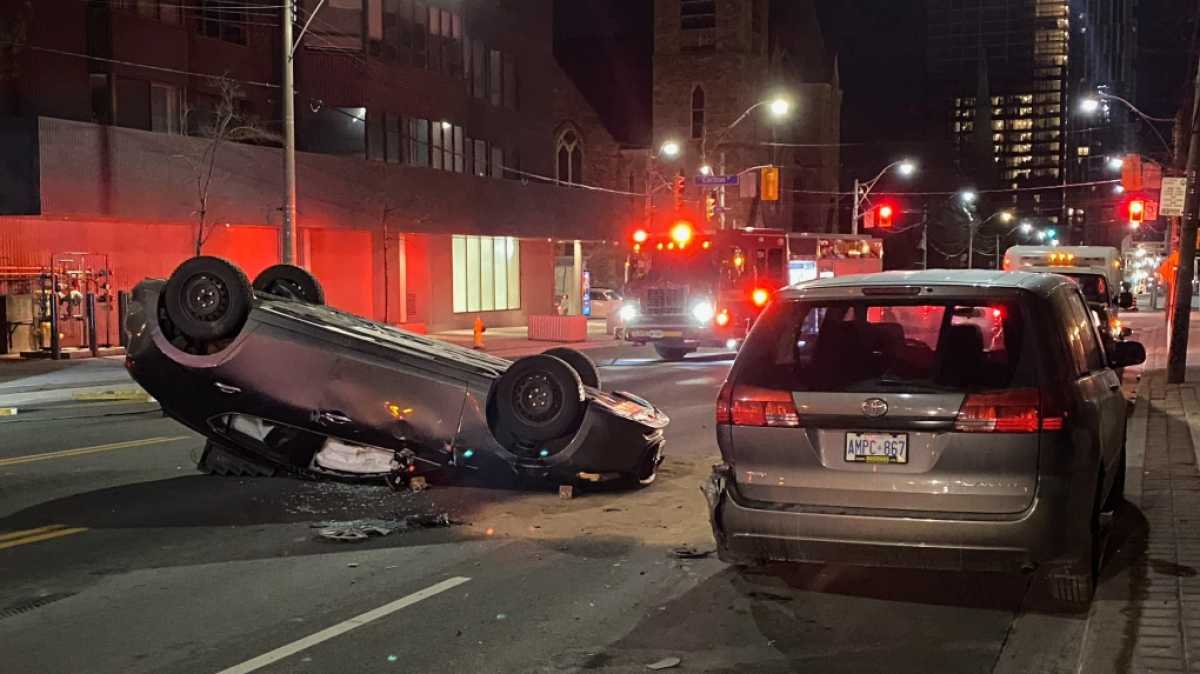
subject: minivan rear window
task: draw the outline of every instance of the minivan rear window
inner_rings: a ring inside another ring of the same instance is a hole
[[[843,302],[792,301],[775,303],[760,319],[742,351],[737,383],[787,390],[827,392],[926,392],[987,390],[1036,385],[1032,362],[1027,366],[1021,361],[1033,359],[1018,298],[1011,297],[995,301],[981,300],[921,302],[885,299]]]

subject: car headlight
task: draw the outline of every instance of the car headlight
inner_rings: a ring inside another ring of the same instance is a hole
[[[706,323],[712,320],[715,314],[715,309],[712,303],[707,301],[702,301],[693,305],[691,312],[693,317],[698,321],[702,323]]]
[[[636,318],[638,312],[636,306],[629,304],[624,304],[619,310],[618,315],[621,321],[628,322]]]

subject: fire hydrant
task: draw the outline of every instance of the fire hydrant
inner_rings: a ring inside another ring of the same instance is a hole
[[[473,327],[473,348],[477,350],[482,350],[484,347],[484,338],[483,336],[486,328],[482,320],[479,316],[476,316]]]

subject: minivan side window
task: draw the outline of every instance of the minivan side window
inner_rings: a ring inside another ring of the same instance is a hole
[[[1060,295],[1061,303],[1056,303],[1063,314],[1060,321],[1065,330],[1064,334],[1076,365],[1076,373],[1080,375],[1104,368],[1104,358],[1089,311],[1083,301],[1078,290],[1069,290]]]

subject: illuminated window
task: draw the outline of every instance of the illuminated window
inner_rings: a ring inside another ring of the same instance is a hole
[[[1033,127],[1033,121],[1029,119],[1016,119],[1014,120],[1010,120],[1009,124],[1011,129],[1020,130],[1029,129]]]
[[[1090,155],[1090,146],[1081,146],[1077,148],[1077,155],[1081,157],[1085,157]]]
[[[1005,137],[1003,133],[994,133],[991,139],[995,142],[1003,142]]]
[[[452,237],[452,269],[453,275],[452,310],[456,313],[511,310],[520,308],[520,257],[519,240],[511,237],[470,236],[456,235]]]

